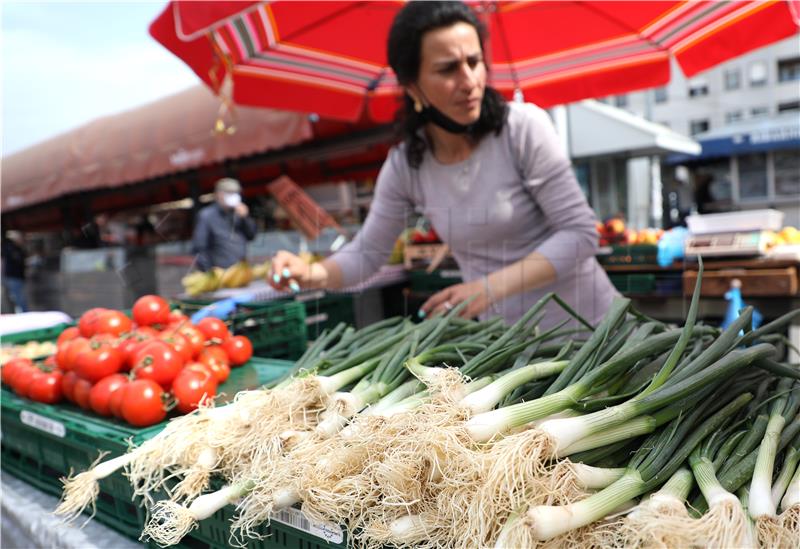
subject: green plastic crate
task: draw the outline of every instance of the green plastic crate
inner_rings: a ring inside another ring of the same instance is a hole
[[[653,265],[657,263],[658,246],[651,244],[638,244],[634,245],[611,245],[612,252],[610,254],[598,255],[597,258],[600,263],[604,265]]]
[[[430,273],[423,271],[413,270],[409,272],[409,282],[411,290],[415,292],[426,293],[434,293],[452,285],[463,282],[458,270],[436,270]]]
[[[3,469],[44,491],[57,496],[61,494],[60,478],[69,474],[87,469],[97,458],[100,452],[107,451],[110,458],[127,451],[129,438],[136,445],[160,432],[166,422],[139,430],[118,420],[99,417],[70,404],[50,405],[29,401],[3,388],[0,398],[2,409],[0,420],[2,425],[1,464]],[[120,472],[100,481],[100,494],[98,498],[96,518],[120,532],[136,539],[141,532],[145,518],[144,510],[133,499],[131,487]],[[229,378],[219,389],[223,401],[232,397],[240,390],[256,387],[278,378],[291,368],[292,363],[288,361],[254,358],[244,366],[233,369]]]
[[[247,549],[343,549],[347,548],[346,535],[342,529],[334,526],[313,527],[298,509],[289,509],[279,512],[277,520],[273,519],[268,526],[260,525],[256,531],[263,539],[245,539]],[[229,505],[205,520],[200,522],[197,528],[189,533],[176,548],[181,549],[211,549],[230,546],[230,524],[235,512],[235,506]],[[158,547],[151,539],[149,546],[154,549]]]
[[[355,309],[353,296],[349,294],[339,294],[322,291],[303,292],[292,299],[296,302],[302,303],[305,310],[307,331],[309,339],[316,339],[325,329],[330,330],[341,322],[351,325],[355,325]]]
[[[608,277],[617,290],[624,294],[637,294],[654,293],[656,286],[656,274],[638,274],[612,274]]]
[[[55,341],[64,329],[75,325],[71,323],[63,323],[48,328],[36,329],[0,336],[0,344],[7,345],[14,345],[23,344],[32,341],[42,342],[47,341]]]
[[[235,312],[229,316],[226,322],[234,334],[247,336],[252,343],[255,356],[293,360],[300,357],[307,348],[308,332],[306,326],[305,306],[301,303],[280,300],[275,302],[244,303],[238,304]],[[196,300],[182,300],[177,303],[178,308],[190,316],[211,302]]]

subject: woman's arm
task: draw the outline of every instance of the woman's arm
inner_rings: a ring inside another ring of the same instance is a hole
[[[321,262],[309,265],[288,252],[279,252],[273,260],[273,272],[282,275],[285,267],[291,276],[272,281],[273,285],[282,289],[287,286],[291,277],[300,287],[337,289],[358,283],[378,271],[390,256],[396,239],[405,227],[408,218],[413,212],[413,205],[409,195],[409,168],[400,148],[393,148],[379,174],[371,207],[364,224],[352,241],[341,248],[338,252]]]

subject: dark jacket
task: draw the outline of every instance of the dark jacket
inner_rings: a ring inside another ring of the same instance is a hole
[[[2,238],[2,248],[0,252],[2,256],[2,277],[9,278],[25,279],[25,252],[18,244],[7,238]]]
[[[216,203],[203,208],[199,213],[192,240],[192,252],[198,255],[196,265],[198,269],[206,271],[215,266],[226,268],[233,264],[246,258],[246,252],[247,242],[253,239],[256,233],[256,223],[250,218],[243,218],[237,215],[233,211],[225,210]]]

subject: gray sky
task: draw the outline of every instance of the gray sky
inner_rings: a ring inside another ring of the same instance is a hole
[[[123,111],[197,84],[199,80],[190,69],[153,39],[147,32],[148,25],[167,6],[167,0],[155,2],[18,2],[3,0],[0,4],[2,65],[2,152],[4,156],[84,124],[98,117]]]

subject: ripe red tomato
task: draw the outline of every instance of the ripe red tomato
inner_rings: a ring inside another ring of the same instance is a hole
[[[173,327],[181,327],[186,326],[191,324],[188,316],[181,312],[177,310],[170,311],[169,320],[169,325]]]
[[[122,370],[125,371],[129,370],[132,364],[133,357],[136,351],[145,341],[149,341],[152,337],[139,334],[137,330],[126,335],[118,340],[116,348],[120,354],[122,361]]]
[[[110,403],[110,398],[113,393],[121,388],[129,382],[128,377],[122,374],[112,374],[98,381],[91,389],[89,395],[89,404],[91,409],[96,413],[102,416],[111,416]]]
[[[139,326],[135,331],[140,337],[149,338],[154,338],[159,336],[160,331],[150,326]]]
[[[78,376],[74,371],[69,371],[64,374],[62,380],[62,394],[68,401],[73,402],[75,401],[74,396],[74,389],[75,385],[80,378]]]
[[[30,359],[24,358],[14,358],[5,363],[2,367],[2,383],[10,387],[13,387],[13,379],[21,369],[34,367],[33,363]]]
[[[73,387],[72,393],[74,402],[80,407],[87,410],[89,409],[89,397],[92,385],[90,382],[79,377]]]
[[[182,357],[184,361],[188,361],[192,359],[193,355],[193,351],[188,341],[180,332],[171,329],[161,333],[159,338],[171,345],[176,352]]]
[[[114,310],[109,310],[100,314],[95,322],[94,326],[95,334],[109,334],[115,336],[119,336],[124,333],[131,331],[133,327],[131,319],[121,312]]]
[[[205,317],[198,322],[196,326],[205,336],[208,340],[216,339],[220,341],[225,341],[230,337],[230,333],[225,323],[220,319],[212,317]]]
[[[115,391],[111,392],[109,399],[109,410],[114,417],[122,419],[121,410],[121,406],[125,391],[130,382],[129,381],[119,387]]]
[[[191,324],[188,324],[183,326],[179,329],[180,333],[185,337],[192,350],[192,358],[197,357],[204,348],[206,340],[205,335],[201,331]]]
[[[151,379],[138,379],[128,383],[122,396],[121,411],[122,417],[130,424],[140,427],[151,425],[158,423],[166,417],[166,412],[163,401],[164,393],[160,385]]]
[[[73,326],[67,328],[61,332],[58,337],[56,342],[56,346],[59,347],[67,341],[74,339],[80,336],[80,332],[78,327]]]
[[[168,302],[160,296],[154,295],[145,295],[136,300],[132,309],[132,314],[135,321],[139,326],[150,326],[154,324],[167,324],[170,319],[170,310]]]
[[[78,337],[69,341],[64,344],[64,349],[57,354],[56,359],[57,363],[62,370],[67,371],[73,370],[77,363],[78,356],[91,348],[91,343],[89,339],[82,337]]]
[[[227,341],[223,342],[221,346],[229,358],[231,366],[237,366],[242,365],[248,361],[252,356],[253,352],[252,344],[247,337],[239,335],[230,337]]]
[[[79,319],[78,326],[80,332],[82,336],[88,338],[95,334],[95,326],[100,314],[106,311],[107,309],[98,307],[87,310]]]
[[[31,400],[49,404],[56,404],[62,400],[62,383],[63,373],[57,370],[47,373],[43,372],[41,376],[35,376],[27,390],[28,396]]]
[[[183,360],[179,353],[172,348],[169,344],[161,340],[154,340],[145,343],[135,352],[132,370],[136,378],[153,380],[168,390],[172,382],[183,366]]]
[[[93,347],[79,355],[76,362],[75,370],[79,377],[85,379],[91,383],[95,383],[101,379],[112,374],[119,372],[122,366],[122,359],[118,350],[112,347],[102,346],[97,347],[93,345]]]
[[[12,388],[15,393],[23,397],[27,396],[27,390],[34,378],[43,374],[39,369],[32,365],[27,365],[23,364],[17,368],[17,370],[12,379]]]
[[[195,367],[184,368],[176,378],[173,383],[172,388],[172,392],[176,399],[178,411],[185,414],[194,410],[199,406],[201,402],[212,399],[216,393],[217,387],[217,382],[213,374],[200,365]]]
[[[230,362],[224,350],[220,346],[212,345],[203,350],[198,357],[198,361],[211,369],[217,380],[220,384],[225,382],[229,376],[230,372]]]

